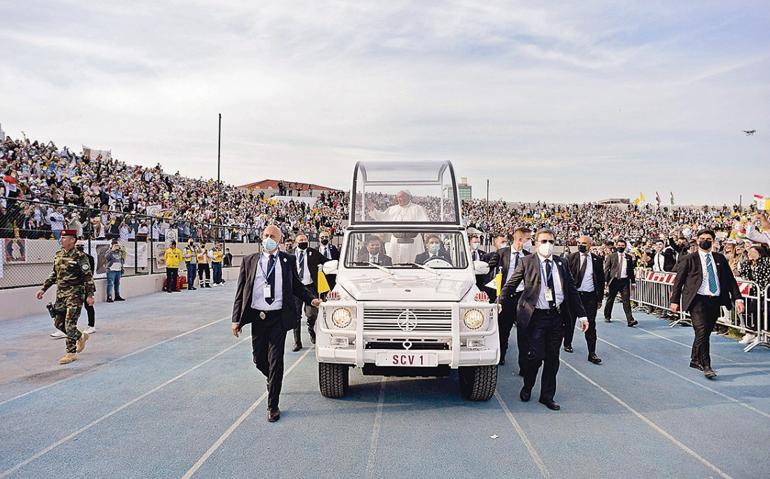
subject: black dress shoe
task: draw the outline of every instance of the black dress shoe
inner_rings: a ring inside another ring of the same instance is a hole
[[[628,327],[633,327],[637,325],[638,323],[638,321],[637,320],[633,320],[629,322],[628,323]]]
[[[522,377],[524,376],[523,371],[521,368],[518,372],[518,376]]]
[[[301,350],[302,348],[302,344],[300,343],[296,343],[293,348],[292,350],[293,352],[297,352]]]
[[[707,366],[703,368],[704,376],[709,379],[714,379],[717,375],[716,373],[711,367]]]
[[[565,345],[563,349],[564,349],[564,351],[569,353],[573,353],[574,351],[572,347],[573,346],[567,346]]]
[[[546,400],[540,399],[539,401],[540,403],[545,405],[548,409],[555,411],[559,411],[560,409],[560,405],[552,400]]]
[[[605,322],[610,323],[611,323],[611,318],[609,318],[605,317],[604,320]]]
[[[125,301],[125,299],[121,297],[117,297],[116,296],[115,301]]]
[[[520,397],[521,401],[526,402],[530,401],[531,395],[531,389],[527,388],[528,387],[523,387],[520,392]]]
[[[277,422],[280,418],[280,411],[279,407],[274,409],[268,409],[268,419],[267,417],[268,422]]]
[[[501,358],[498,364],[500,366],[506,365],[505,364],[505,358]]]
[[[690,367],[698,370],[703,371],[703,367],[699,364],[695,362],[691,361],[689,365]]]
[[[588,357],[588,361],[594,364],[601,364],[602,360],[595,354],[590,354]]]
[[[107,298],[106,301],[108,303],[112,303],[114,302],[113,299],[109,298]]]
[[[314,334],[312,335],[311,336],[311,342],[312,344],[316,344],[316,338]]]

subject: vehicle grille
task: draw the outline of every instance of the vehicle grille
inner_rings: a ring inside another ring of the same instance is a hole
[[[452,312],[450,308],[408,308],[416,316],[416,326],[413,332],[451,332],[451,328]],[[398,318],[407,308],[368,308],[364,307],[364,331],[402,331],[398,324]]]

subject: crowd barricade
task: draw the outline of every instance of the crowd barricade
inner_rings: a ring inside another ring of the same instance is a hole
[[[746,353],[759,345],[770,347],[770,327],[768,310],[770,305],[770,286],[761,292],[756,283],[737,278],[737,283],[745,304],[745,312],[739,315],[735,309],[729,310],[723,307],[717,323],[745,334],[749,333],[755,335],[755,339],[745,347]],[[655,309],[670,311],[670,299],[676,274],[667,272],[657,272],[644,268],[636,270],[636,287],[632,290],[631,299],[640,305]],[[679,310],[677,319],[671,322],[671,327],[681,324],[690,324],[690,318],[688,312]]]

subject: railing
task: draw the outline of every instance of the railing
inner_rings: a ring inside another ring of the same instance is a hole
[[[739,289],[744,300],[746,308],[744,314],[738,314],[735,308],[729,310],[723,307],[717,323],[745,334],[750,333],[756,337],[743,349],[747,352],[760,345],[770,347],[770,332],[768,328],[768,306],[770,306],[770,286],[761,292],[757,283],[737,278]],[[632,290],[631,299],[640,305],[655,309],[671,312],[670,300],[676,273],[656,272],[645,268],[641,268],[636,270],[636,287]],[[688,313],[680,310],[677,314],[676,319],[671,323],[671,327],[684,323],[690,323],[690,317]]]

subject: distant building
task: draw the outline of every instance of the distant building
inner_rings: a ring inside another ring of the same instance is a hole
[[[631,204],[631,198],[610,198],[602,200],[596,202],[596,204],[606,206],[618,206],[629,207]]]
[[[6,137],[6,135],[2,128],[2,124],[0,124],[0,141],[5,141]]]
[[[459,195],[461,201],[466,200],[472,200],[472,188],[470,184],[468,184],[467,177],[461,177],[460,182],[458,185],[458,189]]]
[[[280,195],[279,186],[282,183],[284,190],[283,195],[300,196],[310,196],[312,191],[312,196],[319,196],[321,192],[336,192],[340,190],[320,185],[284,180],[265,179],[260,181],[255,182],[239,186],[239,189],[250,191],[256,194],[262,192],[267,196]]]

